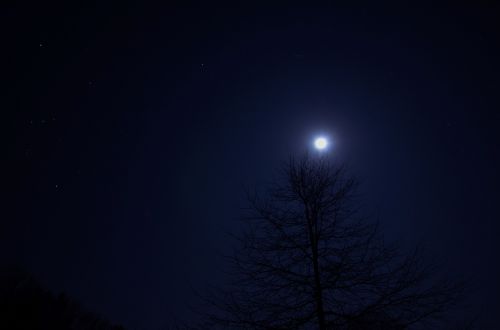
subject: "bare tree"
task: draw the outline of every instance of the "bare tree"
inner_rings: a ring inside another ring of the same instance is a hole
[[[292,160],[284,167],[283,178],[268,189],[263,198],[251,197],[251,216],[245,219],[248,223],[247,231],[238,236],[239,247],[230,260],[232,265],[231,276],[232,280],[225,289],[219,288],[207,299],[211,307],[208,313],[208,321],[203,327],[238,329],[404,329],[419,325],[427,326],[439,319],[458,298],[460,291],[460,286],[438,278],[435,269],[426,265],[418,251],[407,254],[393,246],[387,245],[381,238],[377,224],[361,217],[354,196],[356,181],[347,176],[344,168],[333,166],[326,158],[312,159],[307,157],[299,161]]]

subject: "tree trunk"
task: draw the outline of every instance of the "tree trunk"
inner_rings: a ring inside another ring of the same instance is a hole
[[[313,261],[314,273],[315,289],[316,311],[317,311],[319,330],[326,330],[326,324],[323,304],[322,291],[319,269],[317,251],[313,246]]]
[[[316,224],[316,220],[314,216],[311,215],[315,212],[311,212],[308,205],[306,205],[305,210],[305,215],[308,223],[309,237],[311,248],[313,265],[314,279],[314,297],[316,304],[316,313],[318,318],[318,322],[319,330],[326,330],[326,323],[323,303],[319,264],[318,251]]]

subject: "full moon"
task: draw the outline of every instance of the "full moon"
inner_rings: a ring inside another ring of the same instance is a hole
[[[315,139],[314,144],[315,148],[319,150],[324,150],[328,145],[328,140],[324,137],[319,137]]]

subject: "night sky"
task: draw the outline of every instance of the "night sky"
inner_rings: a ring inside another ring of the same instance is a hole
[[[238,231],[246,187],[260,187],[273,178],[280,163],[311,149],[314,136],[326,133],[333,143],[328,152],[360,179],[365,206],[380,218],[387,239],[426,246],[430,254],[445,261],[450,273],[472,279],[473,289],[466,301],[478,311],[484,330],[498,322],[500,227],[500,5],[485,1],[473,6],[437,7],[284,7],[150,6],[143,4],[96,5],[36,6],[15,2],[0,7],[1,110],[4,141],[0,241],[0,262],[21,264],[54,292],[65,291],[90,309],[133,329],[158,329],[171,323],[173,318],[189,318],[188,305],[195,301],[192,288],[201,289],[220,280],[224,265],[218,256],[231,246],[227,233]]]

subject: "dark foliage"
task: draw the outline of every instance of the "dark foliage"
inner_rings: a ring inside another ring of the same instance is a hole
[[[234,255],[230,257],[232,267],[230,284],[216,290],[206,299],[210,312],[206,313],[207,321],[201,328],[256,329],[405,329],[414,327],[435,328],[449,309],[457,302],[462,291],[462,286],[439,276],[438,268],[427,265],[418,249],[410,254],[385,243],[381,237],[377,223],[361,216],[354,196],[356,181],[346,176],[345,170],[334,166],[327,160],[306,158],[298,162],[291,160],[284,168],[284,177],[269,189],[263,198],[251,197],[251,216],[245,219],[248,230],[238,237],[239,247]]]
[[[123,330],[123,327],[110,324],[108,321],[93,313],[85,311],[82,307],[63,294],[56,296],[44,289],[28,274],[16,268],[7,268],[0,271],[0,329],[19,330],[66,330],[70,329],[79,330]]]

